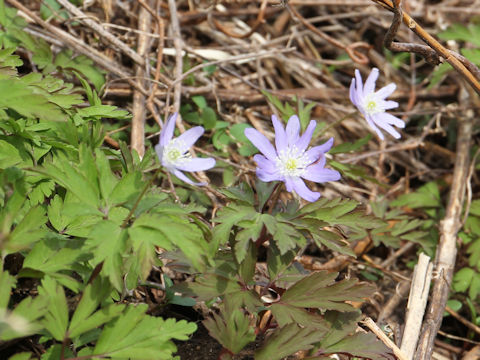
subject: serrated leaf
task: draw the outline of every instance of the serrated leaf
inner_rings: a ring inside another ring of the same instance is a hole
[[[81,244],[79,241],[69,240],[68,243],[64,241],[58,241],[54,239],[50,240],[44,240],[36,244],[26,257],[23,264],[23,268],[28,268],[43,272],[43,273],[52,275],[63,270],[70,270],[72,265],[81,257],[86,257],[80,248]]]
[[[255,321],[254,317],[249,315],[233,305],[228,295],[224,300],[223,304],[218,315],[214,313],[212,317],[206,319],[203,323],[209,332],[210,335],[216,339],[226,348],[235,354],[241,351],[246,345],[255,340]]]
[[[14,229],[8,238],[8,240],[5,245],[8,251],[15,252],[25,248],[29,246],[43,237],[47,231],[43,226],[46,221],[45,210],[40,206],[36,206],[31,208],[30,208],[23,218]]]
[[[475,272],[473,269],[469,268],[466,267],[461,269],[454,274],[452,286],[455,291],[458,292],[466,292],[470,285],[474,276],[475,276]]]
[[[284,293],[281,298],[281,303],[304,308],[318,308],[326,310],[350,311],[354,308],[345,301],[354,302],[356,301],[361,302],[371,295],[374,289],[370,286],[365,284],[360,284],[355,280],[351,279],[334,282],[339,273],[330,273],[323,271],[312,273],[312,274],[297,282]]]
[[[105,323],[120,315],[124,310],[126,305],[122,304],[112,304],[95,311],[103,300],[105,300],[109,295],[111,291],[111,287],[100,278],[98,278],[91,284],[87,285],[80,301],[72,317],[68,331],[70,337],[75,338],[91,330],[99,327]]]
[[[108,276],[112,284],[119,292],[123,287],[123,282],[122,278],[123,272],[123,265],[122,256],[125,252],[127,244],[127,231],[123,229],[116,223],[110,220],[105,220],[100,222],[92,229],[86,242],[85,243],[85,249],[93,252],[94,256],[93,262],[96,265],[104,261],[102,272]]]
[[[137,197],[142,187],[141,174],[136,171],[127,174],[117,183],[109,195],[108,200],[111,205],[119,205],[124,203]]]
[[[289,324],[295,324],[299,325],[303,327],[307,327],[316,328],[320,332],[326,332],[328,329],[322,317],[318,314],[306,311],[305,309],[292,306],[287,304],[277,303],[273,303],[269,308],[271,311],[280,327],[283,327]]]
[[[320,340],[323,334],[322,332],[315,328],[308,328],[310,327],[303,328],[295,324],[290,324],[288,325],[276,330],[267,340],[265,345],[255,352],[255,360],[279,360],[300,350],[307,350],[312,348],[312,345]]]
[[[73,56],[72,50],[64,50],[59,52],[55,57],[54,65],[64,69],[72,70],[76,70],[87,78],[94,86],[97,92],[101,92],[100,91],[105,83],[105,78],[103,72],[96,66],[92,60],[87,57],[83,55]]]
[[[345,142],[336,146],[329,150],[329,154],[333,154],[346,153],[357,151],[360,149],[369,142],[373,135],[369,134],[368,135],[352,143]]]
[[[102,195],[103,199],[109,199],[110,195],[115,187],[119,181],[113,173],[112,173],[109,161],[102,150],[96,148],[95,153],[95,162],[98,175],[98,179],[100,191]]]
[[[119,110],[117,107],[108,105],[95,105],[88,107],[77,110],[78,115],[85,118],[92,117],[100,119],[103,118],[124,119],[128,119],[130,116],[128,112],[123,110]]]
[[[63,341],[64,337],[65,337],[68,324],[68,307],[67,302],[63,288],[56,283],[51,277],[45,277],[42,281],[42,285],[38,290],[40,296],[48,296],[50,300],[48,307],[48,310],[42,322],[48,332],[58,341]]]
[[[393,360],[395,357],[390,349],[387,347],[371,333],[355,333],[359,316],[359,312],[350,312],[342,313],[331,311],[325,315],[326,321],[330,323],[330,330],[321,341],[314,354],[318,355],[336,353],[342,353],[350,355],[351,357],[355,356],[368,358],[374,360]]]
[[[0,79],[0,108],[7,109],[12,109],[24,116],[38,118],[55,121],[66,117],[59,107],[49,102],[47,97],[35,93],[28,85],[23,83],[15,78],[7,78],[5,79]],[[28,105],[26,105],[25,100],[28,97]]]
[[[23,160],[20,154],[18,149],[6,141],[0,139],[0,169],[5,169],[16,165],[22,163]]]
[[[176,348],[170,339],[186,340],[189,334],[193,333],[196,329],[196,325],[182,320],[177,322],[173,319],[165,319],[152,317],[145,314],[148,308],[147,304],[141,304],[137,306],[128,306],[124,314],[106,325],[100,336],[92,354],[105,356],[115,359],[129,358],[136,359],[170,359]]]
[[[158,235],[162,237],[159,244],[164,244],[167,248],[169,243],[174,245],[179,248],[192,263],[195,268],[200,270],[204,269],[209,252],[209,246],[205,239],[203,234],[198,227],[187,219],[177,216],[172,216],[149,214],[151,215],[144,214],[136,221],[138,226],[148,227],[157,231]]]
[[[2,271],[0,268],[0,311],[1,313],[2,309],[6,309],[8,305],[10,299],[10,295],[11,289],[15,286],[16,280],[13,276],[12,276],[6,271]]]
[[[215,219],[216,225],[213,230],[213,241],[217,249],[219,245],[227,243],[229,239],[233,226],[245,218],[252,217],[256,212],[254,208],[250,206],[247,206],[231,204],[232,205],[226,206],[217,213],[217,217]]]
[[[14,355],[8,358],[10,359],[7,360],[29,360],[31,359],[33,355],[32,353],[23,352]]]
[[[399,196],[396,200],[392,201],[390,205],[398,207],[405,206],[412,209],[419,208],[437,207],[441,207],[441,203],[440,194],[438,186],[435,182],[431,182],[426,184],[421,187],[416,191],[412,193],[406,194]]]
[[[79,172],[78,168],[71,165],[67,159],[63,157],[59,157],[56,164],[46,164],[43,168],[35,169],[39,172],[52,178],[57,183],[72,192],[79,200],[92,206],[97,207],[100,205],[99,194],[99,190],[97,186],[88,180],[88,178],[83,174]]]
[[[206,274],[196,278],[195,282],[185,282],[173,286],[172,289],[187,296],[194,296],[200,301],[206,301],[218,296],[238,292],[242,289],[237,279],[217,274]]]

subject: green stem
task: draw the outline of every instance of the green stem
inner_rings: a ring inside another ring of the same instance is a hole
[[[319,137],[326,133],[327,131],[333,127],[334,127],[342,122],[348,118],[358,113],[358,111],[354,111],[356,112],[349,113],[344,116],[338,120],[330,124],[320,131],[317,137]]]
[[[121,226],[121,228],[126,228],[130,220],[138,206],[141,200],[161,170],[161,168],[158,168],[154,175],[144,187],[141,192],[132,208],[127,216],[124,220]]]

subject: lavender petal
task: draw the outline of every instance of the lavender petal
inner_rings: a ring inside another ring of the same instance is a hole
[[[272,173],[276,172],[277,170],[275,163],[264,156],[259,154],[256,154],[253,158],[254,160],[257,164],[258,168],[262,169],[262,170],[267,172]]]
[[[196,126],[186,131],[178,137],[178,138],[174,140],[177,141],[180,146],[179,147],[182,153],[186,152],[187,150],[191,148],[196,141],[202,136],[204,132],[204,128],[200,126]]]
[[[388,113],[380,113],[373,116],[376,122],[382,121],[400,128],[404,128],[406,123],[402,120]]]
[[[173,174],[174,175],[181,180],[191,185],[198,186],[203,186],[207,184],[206,182],[195,182],[191,180],[184,174],[180,171],[176,169],[172,169],[171,171]]]
[[[288,145],[287,137],[286,132],[283,125],[276,115],[272,115],[271,119],[274,127],[275,135],[275,144],[277,152],[279,152],[286,148]]]
[[[395,138],[397,139],[401,138],[401,134],[393,128],[393,127],[380,117],[378,115],[380,114],[375,114],[377,115],[372,116],[374,123],[386,131]]]
[[[384,136],[382,132],[378,128],[370,115],[366,115],[366,117],[365,117],[369,126],[377,133],[378,137],[382,140],[384,140]]]
[[[364,94],[368,94],[373,93],[375,89],[375,85],[379,75],[379,71],[377,68],[373,68],[368,77],[365,83],[363,91],[364,91]]]
[[[286,128],[286,132],[288,144],[289,146],[293,146],[298,141],[300,132],[300,121],[297,115],[294,115],[289,118]]]
[[[308,146],[310,142],[317,124],[315,120],[311,120],[305,131],[295,145],[298,149],[301,152],[305,151]]]
[[[173,137],[177,116],[178,118],[178,113],[173,113],[168,119],[161,131],[160,136],[159,144],[163,146],[167,145]]]
[[[349,96],[350,94],[350,99],[354,106],[358,107],[358,103],[356,91],[355,86],[355,79],[353,78],[351,82]]]
[[[378,90],[375,94],[378,98],[380,98],[384,99],[391,95],[396,89],[396,84],[394,83],[392,83],[385,86]]]
[[[306,151],[305,155],[310,159],[312,163],[316,161],[327,152],[330,150],[333,145],[333,141],[334,141],[333,137],[332,137],[323,144],[318,146],[316,146]]]
[[[382,109],[387,110],[394,109],[392,108],[397,108],[399,106],[398,102],[394,101],[393,101],[387,100],[389,101],[380,101],[380,105]]]
[[[303,180],[301,178],[297,177],[298,178],[292,178],[293,186],[293,190],[301,197],[306,200],[310,202],[314,202],[320,198],[320,193],[311,191],[305,184]]]
[[[355,69],[356,87],[356,91],[357,99],[360,99],[364,97],[363,84],[361,75],[359,70],[357,69]]]
[[[202,171],[210,169],[214,167],[216,162],[215,159],[211,158],[192,158],[192,159],[184,164],[180,164],[176,165],[177,170],[185,171],[189,172]]]
[[[266,137],[258,131],[252,128],[247,128],[244,132],[245,135],[256,148],[264,155],[270,160],[273,161],[277,158],[277,154],[275,149]]]
[[[304,179],[315,182],[320,183],[331,181],[335,181],[340,180],[341,176],[339,172],[335,170],[330,169],[326,169],[319,164],[313,164],[315,165],[308,166],[305,173],[302,176]]]
[[[264,182],[279,181],[283,181],[286,179],[281,174],[277,173],[273,173],[266,171],[261,168],[257,168],[256,171],[257,177]]]

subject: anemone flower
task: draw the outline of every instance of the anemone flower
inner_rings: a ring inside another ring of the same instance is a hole
[[[298,116],[294,115],[288,121],[286,130],[274,114],[272,120],[275,132],[275,148],[264,135],[252,128],[245,129],[245,135],[261,153],[254,156],[257,166],[256,172],[259,179],[265,182],[278,181],[284,182],[288,192],[295,192],[302,198],[310,202],[318,200],[320,193],[311,191],[305,184],[303,179],[319,183],[340,180],[340,172],[324,168],[326,160],[325,153],[333,146],[333,137],[324,144],[307,149],[311,140],[316,124],[314,120],[310,122],[305,132],[300,137],[300,122]]]
[[[379,69],[373,68],[364,85],[363,84],[361,75],[358,69],[355,70],[355,76],[352,80],[350,88],[350,100],[358,109],[362,113],[370,127],[375,131],[381,140],[384,140],[384,136],[379,127],[387,132],[397,139],[401,137],[400,133],[392,127],[404,128],[406,124],[402,120],[386,112],[386,110],[392,109],[398,107],[398,102],[385,99],[396,90],[396,84],[392,83],[387,85],[376,92],[375,91],[375,85],[379,75]]]
[[[189,179],[182,171],[191,172],[207,170],[215,166],[215,160],[212,158],[192,158],[189,152],[189,150],[198,139],[204,132],[204,128],[200,126],[194,127],[186,131],[178,137],[173,139],[175,126],[178,113],[174,113],[168,120],[161,131],[159,143],[155,146],[155,150],[163,167],[178,178],[189,184],[200,186],[207,183],[196,183]]]

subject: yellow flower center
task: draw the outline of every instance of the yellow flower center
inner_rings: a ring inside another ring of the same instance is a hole
[[[372,100],[368,101],[368,102],[366,106],[367,111],[372,112],[376,110],[377,105],[375,101]]]
[[[308,157],[305,153],[305,151],[300,151],[296,146],[292,146],[282,150],[278,153],[278,157],[276,160],[276,165],[278,170],[281,174],[285,176],[296,177],[302,176],[305,172],[307,167],[311,162]]]
[[[167,155],[167,157],[170,162],[174,162],[182,155],[180,151],[178,149],[174,148],[173,149],[169,149],[166,155]]]
[[[162,162],[164,166],[169,167],[175,167],[180,165],[184,165],[191,161],[191,157],[189,153],[183,151],[185,144],[177,139],[173,139],[166,145],[163,151],[163,158]]]

